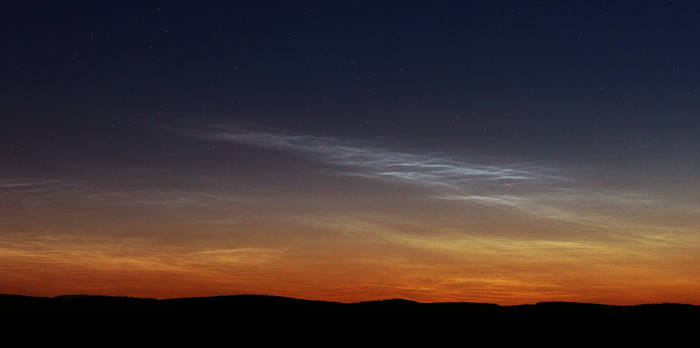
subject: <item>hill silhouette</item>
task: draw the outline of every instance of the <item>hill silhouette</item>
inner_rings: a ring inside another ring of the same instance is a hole
[[[241,295],[189,298],[164,299],[79,295],[65,295],[54,297],[35,297],[16,295],[0,295],[0,314],[5,317],[25,318],[30,317],[55,317],[86,316],[97,317],[101,316],[160,317],[172,319],[197,317],[216,318],[293,319],[358,318],[417,319],[426,318],[473,319],[562,318],[566,319],[607,318],[643,319],[648,318],[691,318],[700,319],[700,306],[670,303],[621,306],[584,303],[558,302],[544,302],[527,305],[501,306],[496,304],[456,302],[444,303],[423,303],[400,299],[394,299],[349,303],[307,300],[284,297],[261,295]]]

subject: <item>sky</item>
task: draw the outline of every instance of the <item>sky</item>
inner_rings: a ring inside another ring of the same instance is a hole
[[[510,304],[563,301],[627,304],[670,302],[700,304],[700,47],[700,5],[691,1],[588,1],[290,2],[187,3],[183,2],[56,2],[22,1],[3,6],[0,67],[0,293],[29,295],[92,294],[164,298],[240,294],[264,294],[346,302],[398,298],[428,302],[459,301]]]

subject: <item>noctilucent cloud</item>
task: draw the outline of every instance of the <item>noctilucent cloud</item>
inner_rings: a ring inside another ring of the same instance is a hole
[[[700,303],[700,117],[700,46],[695,45],[700,5],[661,1],[628,5],[621,2],[484,2],[462,4],[421,2],[391,6],[374,3],[198,6],[173,4],[16,4],[4,10],[6,53],[0,59],[7,92],[1,95],[0,151],[0,293],[48,296],[79,293],[163,298],[248,293],[343,301],[400,298],[422,301],[460,301],[511,304],[558,301],[628,304],[656,302]]]

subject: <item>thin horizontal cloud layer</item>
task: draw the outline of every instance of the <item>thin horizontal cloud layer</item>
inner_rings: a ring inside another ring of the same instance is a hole
[[[628,194],[610,191],[592,192],[588,195],[572,190],[548,190],[542,188],[540,193],[525,194],[519,195],[495,194],[490,196],[484,195],[450,195],[434,196],[435,199],[481,205],[490,207],[511,209],[515,212],[527,214],[539,218],[559,221],[594,230],[618,230],[623,229],[627,232],[635,233],[658,232],[674,232],[691,231],[687,226],[673,227],[639,220],[639,215],[660,214],[671,212],[686,216],[698,215],[697,209],[676,204],[671,207],[658,199],[653,199],[640,194]]]
[[[0,202],[9,202],[13,204],[31,208],[70,202],[79,202],[117,206],[192,207],[213,207],[228,204],[250,202],[257,199],[247,196],[217,192],[207,192],[200,190],[150,190],[142,189],[124,188],[117,190],[104,187],[72,182],[68,180],[38,180],[26,178],[22,179],[0,179]]]
[[[635,220],[634,216],[667,210],[671,210],[687,216],[697,214],[696,209],[677,203],[671,204],[657,195],[645,192],[596,188],[595,179],[586,182],[566,175],[567,171],[555,167],[535,164],[499,163],[479,163],[432,155],[388,150],[372,143],[343,138],[247,131],[218,126],[211,126],[206,128],[193,131],[189,134],[207,140],[253,146],[302,155],[321,163],[339,166],[337,174],[361,177],[393,183],[409,183],[431,189],[425,196],[438,200],[459,202],[508,209],[513,212],[564,222],[601,230],[618,227],[624,224],[630,229],[651,230],[665,230],[664,226],[654,226]]]
[[[345,167],[338,173],[353,176],[358,176],[387,181],[405,182],[414,184],[447,187],[456,189],[475,182],[489,182],[514,184],[558,180],[563,179],[553,174],[554,169],[539,165],[527,164],[514,164],[506,165],[463,162],[443,157],[386,150],[368,143],[341,138],[304,135],[293,135],[263,132],[249,132],[219,127],[213,127],[193,133],[197,137],[210,140],[242,144],[306,155],[320,162]]]

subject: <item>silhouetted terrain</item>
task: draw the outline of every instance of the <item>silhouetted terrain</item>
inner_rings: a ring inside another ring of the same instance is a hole
[[[160,317],[171,319],[200,317],[204,318],[301,319],[322,319],[326,318],[341,319],[377,318],[398,319],[426,318],[465,319],[563,318],[567,319],[586,318],[624,318],[628,319],[659,318],[700,318],[700,306],[681,304],[652,304],[629,306],[618,306],[582,303],[548,302],[529,305],[505,306],[483,303],[421,303],[398,299],[363,302],[348,304],[332,302],[303,300],[283,297],[255,295],[242,295],[158,300],[141,298],[77,295],[60,296],[49,298],[12,295],[0,295],[0,314],[4,317],[42,317],[98,316]]]

